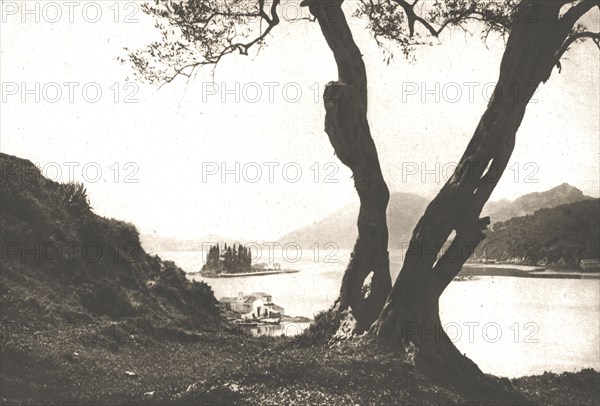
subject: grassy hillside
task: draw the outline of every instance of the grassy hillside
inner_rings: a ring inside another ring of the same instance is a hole
[[[139,325],[150,324],[187,328],[218,319],[219,315],[212,290],[205,283],[189,282],[182,271],[172,262],[166,262],[145,253],[140,244],[138,232],[132,224],[98,216],[91,210],[82,184],[59,184],[43,177],[31,162],[1,153],[1,224],[0,300],[2,320],[19,320],[85,322],[93,319],[120,320],[135,320]]]
[[[591,199],[539,210],[533,214],[514,218],[494,224],[485,241],[476,249],[474,257],[504,261],[516,258],[520,261],[531,263],[577,266],[581,259],[600,257],[600,199]]]

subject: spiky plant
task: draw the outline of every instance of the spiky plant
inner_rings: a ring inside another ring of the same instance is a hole
[[[80,216],[88,213],[91,209],[87,195],[86,189],[83,183],[77,182],[70,182],[68,183],[62,184],[64,195],[64,199],[67,210],[76,215]]]

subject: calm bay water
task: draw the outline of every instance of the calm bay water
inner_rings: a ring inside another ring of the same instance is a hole
[[[451,283],[440,299],[441,317],[447,332],[460,350],[472,359],[486,372],[501,376],[511,377],[552,372],[576,371],[585,368],[600,369],[600,350],[598,346],[600,339],[600,280],[564,279],[541,279],[506,277],[480,277],[476,280]],[[232,278],[206,278],[193,274],[192,279],[205,280],[213,289],[217,298],[236,295],[240,292],[264,291],[273,295],[273,301],[284,308],[287,315],[312,317],[317,312],[328,308],[337,297],[342,276],[349,257],[349,251],[341,251],[328,259],[338,263],[302,259],[292,264],[276,258],[284,268],[300,269],[300,273]],[[181,252],[169,251],[157,253],[161,258],[174,261],[187,272],[199,271],[203,263],[202,252]],[[394,280],[402,262],[402,252],[391,252],[390,261]]]

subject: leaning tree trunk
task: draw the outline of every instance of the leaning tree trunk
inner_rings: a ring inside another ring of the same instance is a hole
[[[328,83],[323,94],[326,112],[325,123],[325,130],[340,161],[352,170],[356,190],[360,199],[360,209],[358,217],[358,238],[342,281],[338,311],[342,312],[350,308],[356,321],[354,332],[366,331],[378,317],[391,289],[391,279],[389,271],[388,238],[386,211],[390,195],[382,174],[375,144],[371,136],[367,116],[367,82],[366,71],[361,52],[355,43],[341,7],[343,0],[307,0],[301,5],[308,5],[310,11],[317,19],[323,34],[335,57],[339,75],[338,81]],[[370,292],[364,297],[362,292],[365,279],[372,273]]]
[[[538,22],[534,23],[517,20],[513,24],[501,65],[499,79],[492,98],[453,175],[429,205],[414,230],[402,268],[380,316],[371,329],[379,341],[404,349],[416,350],[415,363],[427,371],[454,380],[455,384],[467,384],[473,389],[491,389],[492,387],[476,364],[461,354],[444,332],[439,315],[439,297],[460,270],[475,248],[485,237],[483,231],[489,223],[489,218],[479,219],[482,208],[489,198],[507,165],[515,144],[515,136],[524,116],[528,102],[541,82],[546,82],[557,62],[556,56],[574,25],[558,18],[563,1],[525,0],[519,6],[520,16],[530,15],[529,7],[535,7]],[[441,249],[454,231],[455,237],[444,253]]]

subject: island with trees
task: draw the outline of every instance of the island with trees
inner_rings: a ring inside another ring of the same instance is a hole
[[[250,276],[285,273],[294,273],[299,270],[287,269],[282,269],[280,263],[259,263],[252,265],[252,249],[239,243],[230,245],[226,243],[221,244],[217,243],[209,248],[206,257],[206,261],[201,270],[200,274],[205,277],[227,277]]]

